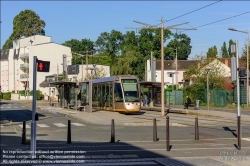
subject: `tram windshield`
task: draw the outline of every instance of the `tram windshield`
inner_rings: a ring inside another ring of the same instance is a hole
[[[122,79],[121,81],[123,86],[124,94],[125,103],[126,102],[139,102],[139,95],[138,88],[138,84],[136,79]]]

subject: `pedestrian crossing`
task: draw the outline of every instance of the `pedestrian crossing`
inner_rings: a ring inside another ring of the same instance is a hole
[[[43,128],[52,127],[56,126],[57,127],[66,127],[68,126],[62,123],[53,123],[53,125],[51,126],[46,125],[48,124],[37,124],[37,126]],[[86,125],[79,123],[71,123],[71,125],[75,126],[79,126],[77,127],[82,126],[86,126]],[[26,123],[26,128],[31,128],[31,126],[27,124]],[[23,124],[21,124],[17,125],[21,128],[23,128]],[[2,125],[1,128],[3,127]]]
[[[19,104],[5,104],[1,106],[0,105],[0,109],[7,109],[14,108],[15,109],[26,108],[26,106],[23,106]]]

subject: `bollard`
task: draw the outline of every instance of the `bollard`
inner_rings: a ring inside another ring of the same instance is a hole
[[[115,132],[114,119],[112,119],[111,124],[111,143],[114,143],[115,141]]]
[[[199,140],[199,135],[198,122],[198,117],[196,117],[195,120],[195,140]]]
[[[71,123],[69,119],[68,122],[68,127],[67,140],[67,144],[71,144]]]
[[[153,142],[156,142],[157,140],[157,130],[156,119],[157,118],[153,119]]]
[[[38,121],[38,113],[36,113],[35,116],[35,121]]]
[[[237,122],[238,126],[237,124],[238,128],[238,132],[237,134],[238,142],[238,150],[241,150],[241,118],[239,115],[237,118]]]
[[[170,136],[169,138],[169,118],[167,115],[166,120],[166,147],[167,151],[170,151],[170,147],[169,140]]]
[[[22,134],[22,144],[26,144],[26,121],[23,121],[23,125]]]

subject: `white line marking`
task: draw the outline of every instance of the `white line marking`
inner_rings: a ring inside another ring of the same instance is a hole
[[[26,106],[22,106],[20,107],[24,107]]]
[[[50,127],[45,124],[37,124],[37,126],[42,127]]]
[[[52,123],[55,125],[59,127],[65,127],[67,126],[61,123]]]
[[[1,125],[0,126],[2,128],[5,126]]]
[[[249,141],[250,141],[250,138],[242,138],[242,140]]]
[[[76,126],[86,126],[84,124],[76,123],[70,123]]]
[[[26,125],[26,128],[32,128],[28,125]],[[19,125],[20,128],[23,128],[23,125]]]
[[[10,108],[12,107],[8,107],[6,108]]]

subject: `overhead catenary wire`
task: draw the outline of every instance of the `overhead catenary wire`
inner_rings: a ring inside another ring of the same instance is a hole
[[[209,23],[195,27],[196,29],[202,27],[216,23],[224,21],[232,18],[240,16],[245,14],[250,13],[250,11],[249,11],[236,15],[226,18],[219,20]],[[182,32],[186,31],[187,30],[183,30]]]
[[[164,23],[167,22],[171,21],[184,16],[192,13],[205,8],[213,5],[217,3],[222,1],[223,0],[218,0],[220,1],[217,1],[213,3],[199,8],[189,12],[181,15],[173,18],[169,20],[164,21]],[[161,24],[156,24],[159,25]]]

